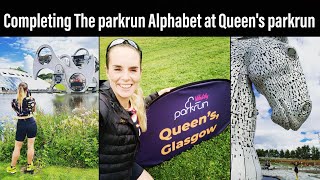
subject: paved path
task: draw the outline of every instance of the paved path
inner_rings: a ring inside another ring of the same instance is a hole
[[[274,169],[272,170],[262,170],[262,174],[267,176],[271,176],[278,177],[282,180],[295,180],[295,172],[292,170]],[[299,180],[320,180],[320,174],[307,173],[303,172],[299,172]],[[262,179],[264,180],[266,178]]]

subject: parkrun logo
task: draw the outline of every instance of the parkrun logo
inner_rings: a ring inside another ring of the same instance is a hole
[[[204,109],[202,108],[208,107],[208,104],[209,106],[207,99],[208,101],[209,95],[207,93],[201,94],[194,96],[196,97],[190,96],[185,104],[185,108],[184,108],[180,110],[175,112],[174,115],[174,120],[177,120],[178,117],[183,116],[189,113],[195,112],[197,110]]]

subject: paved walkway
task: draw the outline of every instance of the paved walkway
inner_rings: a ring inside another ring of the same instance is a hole
[[[274,169],[272,170],[262,170],[262,174],[268,176],[278,177],[282,180],[295,180],[295,172],[292,170]],[[303,172],[299,172],[298,177],[299,175],[299,180],[320,180],[320,174],[316,174]],[[265,180],[265,178],[262,179]],[[268,180],[267,178],[266,180]]]

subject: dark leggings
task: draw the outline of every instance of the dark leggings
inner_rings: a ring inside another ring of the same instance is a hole
[[[32,117],[25,119],[19,119],[17,123],[16,136],[16,141],[24,141],[24,140],[27,135],[27,138],[32,138],[36,137],[37,131],[37,125],[35,119]]]

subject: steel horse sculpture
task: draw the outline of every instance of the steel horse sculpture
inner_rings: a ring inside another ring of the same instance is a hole
[[[291,129],[297,131],[306,120],[311,112],[312,106],[308,91],[306,82],[302,68],[300,64],[299,57],[295,49],[288,44],[288,39],[284,37],[242,37],[231,41],[231,180],[243,180],[247,179],[254,180],[259,180],[263,178],[259,161],[254,145],[254,141],[257,116],[258,112],[256,108],[255,98],[252,85],[254,85],[258,92],[265,96],[272,110],[271,118],[273,122],[281,126],[287,130]]]

